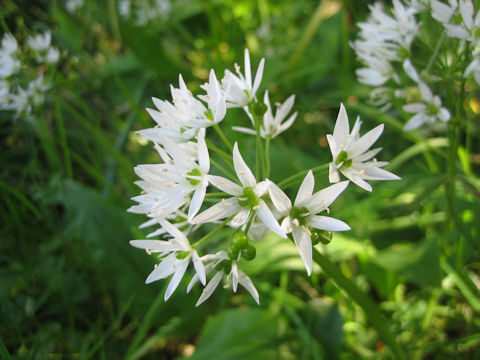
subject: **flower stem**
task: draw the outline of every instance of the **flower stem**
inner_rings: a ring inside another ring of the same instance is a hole
[[[287,188],[298,180],[305,176],[310,170],[304,170],[297,173],[280,182],[278,185],[281,188]],[[311,169],[312,172],[328,169],[329,163],[328,163],[315,167]]]
[[[395,359],[404,359],[406,358],[403,350],[397,342],[394,335],[391,331],[387,322],[375,302],[362,292],[351,280],[347,278],[335,264],[330,261],[328,257],[320,253],[317,249],[313,248],[313,259],[322,269],[327,276],[328,276],[358,304],[365,312],[370,322],[377,331],[379,335],[389,347]]]
[[[215,130],[219,136],[225,144],[229,149],[231,151],[233,150],[233,146],[232,145],[221,129],[218,124],[214,124],[213,126]]]
[[[219,148],[215,145],[208,139],[204,139],[206,140],[206,143],[209,149],[212,150],[220,156],[224,161],[233,171],[235,170],[233,165],[231,156],[227,153]]]
[[[271,167],[270,152],[270,135],[267,135],[265,141],[265,154],[266,166],[266,170],[265,175],[264,173],[265,178],[269,178],[270,174]]]
[[[429,72],[434,62],[438,56],[438,54],[442,45],[446,38],[446,32],[445,29],[442,33],[440,38],[432,55],[429,61],[425,70],[427,71],[425,72]]]
[[[210,238],[223,228],[236,214],[233,215],[226,219],[213,230],[191,245],[192,248],[196,248],[202,244],[207,240]]]

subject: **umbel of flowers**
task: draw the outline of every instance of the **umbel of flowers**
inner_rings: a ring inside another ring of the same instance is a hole
[[[386,8],[379,2],[370,6],[370,15],[366,21],[358,24],[360,31],[358,38],[351,44],[363,66],[356,71],[359,82],[375,87],[371,93],[371,102],[385,110],[397,103],[407,119],[403,129],[408,131],[419,128],[426,124],[449,121],[452,117],[451,113],[454,109],[447,109],[444,105],[447,99],[455,97],[449,89],[454,82],[471,80],[480,85],[480,12],[475,13],[472,0],[449,0],[444,2],[437,0],[393,0],[393,8]],[[463,84],[455,88],[464,88]]]
[[[142,189],[142,194],[133,198],[138,204],[131,207],[129,211],[147,215],[150,219],[140,227],[154,226],[154,230],[144,239],[130,241],[131,245],[156,256],[158,261],[145,283],[171,277],[165,296],[166,301],[179,285],[190,264],[195,272],[187,288],[188,293],[197,282],[204,287],[197,306],[209,298],[222,280],[236,292],[239,285],[243,286],[259,304],[259,295],[251,279],[241,270],[242,262],[254,260],[256,255],[254,241],[261,241],[270,231],[294,242],[309,276],[313,269],[312,247],[319,242],[329,242],[333,232],[350,230],[345,222],[330,216],[329,207],[348,186],[351,181],[367,191],[373,191],[367,180],[387,180],[400,179],[395,175],[381,168],[388,163],[375,160],[380,148],[369,150],[383,132],[383,124],[361,136],[359,118],[351,130],[345,108],[341,105],[333,134],[327,136],[332,155],[332,162],[303,172],[275,184],[270,178],[269,142],[293,124],[298,113],[289,114],[295,102],[293,94],[273,112],[267,90],[261,98],[257,93],[261,83],[265,60],[261,60],[253,77],[249,53],[246,48],[243,73],[235,63],[236,72],[227,71],[219,82],[212,68],[207,83],[202,86],[204,93],[194,96],[179,75],[179,88],[171,86],[172,101],[153,99],[156,109],[147,109],[157,126],[137,132],[142,138],[152,141],[161,163],[140,165],[134,169],[141,179],[135,183]],[[241,153],[242,144],[231,144],[220,127],[230,108],[242,108],[251,122],[252,128],[233,127],[239,131],[256,136],[256,165],[254,171],[246,164]],[[328,168],[331,186],[314,192],[315,170]],[[222,243],[209,243],[213,235],[224,227],[234,228],[235,234]],[[290,199],[284,189],[303,178],[295,199]],[[206,223],[216,223],[215,229],[201,238],[196,231]],[[224,143],[217,146],[208,138],[213,130]],[[209,157],[213,150],[227,165],[221,165]],[[206,206],[206,197],[214,205]],[[347,178],[341,182],[341,174]]]
[[[50,31],[46,31],[27,38],[25,46],[19,45],[16,38],[11,34],[5,33],[1,41],[0,54],[0,110],[7,110],[14,111],[18,115],[31,113],[32,109],[44,103],[44,95],[51,87],[51,79],[53,75],[55,64],[60,60],[60,53],[59,49],[52,45],[52,39]]]

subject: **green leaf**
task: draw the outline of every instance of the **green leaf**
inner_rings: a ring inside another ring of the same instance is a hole
[[[392,271],[398,275],[403,277],[420,286],[430,286],[439,287],[441,280],[441,273],[439,259],[439,250],[437,244],[432,240],[423,240],[419,242],[404,244],[396,244],[384,250],[378,252],[375,256],[374,261],[381,266]]]
[[[277,315],[257,309],[249,309],[243,310],[237,309],[235,310],[229,310],[221,313],[208,323],[204,330],[199,344],[194,354],[189,359],[193,360],[208,359],[225,360],[230,359],[235,360],[252,358],[260,360],[265,359],[281,358],[279,352],[281,351],[275,344],[280,320]]]

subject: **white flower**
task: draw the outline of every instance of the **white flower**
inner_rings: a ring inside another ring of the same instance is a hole
[[[203,102],[195,98],[186,85],[181,75],[179,77],[179,88],[171,87],[173,103],[154,98],[153,101],[159,111],[152,109],[147,109],[152,118],[156,121],[159,127],[151,129],[141,130],[137,132],[144,138],[154,141],[159,141],[159,135],[166,136],[177,142],[182,142],[190,140],[197,135],[199,128],[205,128],[216,124],[224,119],[226,112],[225,98],[221,90],[213,70],[210,73],[209,82],[203,86],[207,94],[199,97],[208,104],[206,108]]]
[[[59,60],[60,54],[58,48],[52,47],[50,47],[45,55],[45,60],[47,63],[54,64]]]
[[[17,41],[13,35],[6,33],[8,34],[4,34],[4,35],[1,42],[2,46],[1,51],[7,53],[5,54],[11,55],[16,52],[18,48],[18,44]]]
[[[3,51],[0,51],[0,78],[6,78],[18,72],[20,69],[21,64],[19,60],[14,56],[13,55]]]
[[[137,175],[142,178],[144,182],[136,182],[146,193],[133,199],[143,204],[142,208],[136,207],[130,210],[135,213],[139,211],[165,216],[175,211],[185,204],[189,202],[188,218],[189,222],[196,215],[203,202],[208,184],[208,174],[210,167],[210,159],[204,137],[205,129],[199,131],[195,157],[187,149],[165,137],[160,138],[162,147],[156,144],[156,148],[164,163],[153,165],[140,165],[135,168]]]
[[[84,6],[84,0],[67,0],[66,4],[65,5],[67,11],[71,13],[73,13]]]
[[[123,18],[127,18],[130,17],[131,7],[130,0],[120,0],[118,4],[118,9],[119,13]]]
[[[40,52],[44,52],[48,50],[50,46],[51,42],[51,34],[49,30],[48,30],[41,34],[37,34],[36,36],[27,38],[27,43],[30,48],[36,51]]]
[[[286,233],[292,233],[294,241],[301,257],[305,265],[308,275],[312,272],[313,261],[312,256],[312,228],[327,231],[347,231],[351,228],[341,220],[325,216],[315,215],[323,211],[329,212],[329,206],[345,189],[350,181],[344,181],[330,186],[313,194],[314,186],[314,178],[311,169],[304,179],[299,189],[295,200],[293,206],[290,200],[280,188],[272,182],[269,187],[269,192],[272,202],[280,213],[284,218],[281,225]]]
[[[478,84],[480,84],[480,51],[474,51],[473,54],[474,59],[468,66],[465,71],[464,76],[467,77],[471,74],[473,73],[475,79]]]
[[[443,107],[439,96],[433,95],[431,91],[425,83],[419,82],[419,88],[424,102],[421,102],[404,105],[403,110],[409,113],[416,113],[405,125],[403,130],[408,131],[419,128],[422,124],[435,122],[438,119],[445,122],[450,119],[450,114],[447,109]]]
[[[241,73],[240,68],[236,63],[235,65],[237,76],[228,70],[225,71],[225,75],[221,82],[221,86],[225,94],[227,102],[227,107],[243,107],[249,104],[253,100],[255,99],[255,95],[260,85],[262,79],[265,59],[263,57],[261,60],[255,76],[255,79],[252,86],[252,78],[251,73],[250,58],[248,49],[245,49],[245,76]]]
[[[339,171],[350,180],[367,191],[372,191],[371,186],[364,180],[396,180],[400,177],[380,168],[388,164],[388,162],[378,162],[375,158],[369,162],[382,148],[379,148],[367,151],[379,137],[383,131],[384,126],[382,124],[371,130],[361,137],[359,135],[361,122],[358,117],[350,134],[349,123],[347,113],[342,103],[340,109],[335,125],[333,135],[328,134],[327,138],[333,159],[329,168],[329,179],[331,184],[340,181]]]
[[[448,23],[443,23],[446,29],[449,36],[454,37],[465,40],[471,41],[475,41],[479,39],[480,27],[480,11],[473,18],[474,10],[473,4],[471,0],[459,0],[459,9],[461,17],[461,23],[456,24]],[[450,21],[455,20],[455,16],[451,17]]]
[[[273,115],[268,95],[268,91],[266,91],[264,97],[264,104],[268,107],[263,117],[263,123],[260,128],[260,136],[264,138],[268,136],[273,139],[281,133],[288,129],[294,122],[298,113],[296,112],[289,117],[286,121],[284,121],[294,105],[295,97],[293,94],[282,104],[277,104],[277,110],[274,117]],[[232,129],[249,134],[255,135],[256,131],[250,128],[238,127],[232,127]],[[255,128],[254,120],[249,111],[246,111],[252,122],[252,124]]]
[[[444,25],[449,23],[453,16],[456,12],[458,8],[458,0],[449,0],[448,4],[441,2],[437,0],[430,0],[431,9],[432,13],[432,17],[444,24]]]
[[[159,253],[158,257],[161,261],[148,276],[146,280],[146,284],[165,278],[173,274],[164,296],[165,302],[171,296],[178,286],[186,271],[191,260],[196,271],[196,275],[205,286],[206,280],[205,269],[202,261],[199,257],[197,252],[191,246],[186,236],[174,226],[165,220],[160,220],[161,226],[174,238],[167,241],[153,240],[134,240],[130,241],[131,245],[138,248],[145,249],[149,254],[154,253]]]
[[[249,277],[238,268],[237,261],[230,259],[225,251],[221,251],[215,254],[203,256],[200,260],[205,261],[213,261],[204,268],[207,275],[214,270],[218,270],[205,287],[201,295],[196,304],[196,307],[200,305],[210,297],[221,281],[225,274],[226,275],[227,285],[224,287],[228,287],[231,283],[232,289],[235,293],[237,292],[238,284],[242,285],[252,296],[259,305],[259,294]],[[199,277],[197,273],[192,279],[187,288],[187,294],[191,289],[198,281]]]
[[[268,182],[264,181],[257,183],[253,174],[244,161],[238,149],[236,142],[233,149],[233,161],[236,174],[241,184],[241,186],[223,177],[211,175],[208,178],[211,184],[234,197],[225,199],[196,216],[192,221],[193,224],[197,224],[216,221],[230,217],[235,214],[230,223],[231,226],[236,228],[241,226],[246,223],[250,216],[256,215],[269,229],[275,232],[284,238],[287,237],[280,227],[272,212],[266,203],[261,197],[266,193],[268,186]]]

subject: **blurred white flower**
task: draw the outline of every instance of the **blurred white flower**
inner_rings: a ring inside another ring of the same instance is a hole
[[[263,120],[260,129],[260,136],[265,139],[268,135],[272,139],[289,128],[295,120],[298,113],[294,113],[285,121],[294,104],[295,99],[295,95],[291,95],[283,104],[276,103],[277,109],[274,117],[273,115],[268,95],[268,91],[266,91],[264,97],[264,103],[267,107],[267,111],[264,113]],[[232,127],[234,130],[249,134],[255,135],[257,133],[254,129],[242,127]],[[255,127],[254,120],[250,113],[247,110],[247,115],[250,117],[253,127]]]
[[[84,0],[67,0],[65,4],[66,10],[71,13],[73,13],[83,7],[84,3]]]
[[[335,125],[333,135],[328,133],[327,138],[333,159],[329,167],[329,179],[331,183],[340,182],[339,171],[354,183],[368,191],[372,191],[371,186],[364,180],[397,180],[401,178],[381,168],[389,163],[387,162],[379,162],[373,157],[382,149],[379,148],[367,151],[379,137],[383,131],[384,125],[380,125],[360,137],[359,134],[361,123],[358,117],[350,134],[349,123],[347,113],[342,103],[340,109]],[[373,162],[369,160],[373,158]]]
[[[474,8],[473,4],[471,0],[459,0],[459,9],[461,17],[461,21],[457,22],[451,20],[456,20],[455,16],[451,16],[448,23],[444,22],[445,27],[449,36],[454,37],[461,39],[475,42],[480,39],[480,12],[477,12],[474,18]],[[436,6],[439,7],[438,3]],[[453,9],[453,5],[451,8]]]
[[[50,47],[45,55],[45,60],[47,63],[54,64],[57,62],[58,62],[60,55],[58,48],[52,47]]]
[[[33,50],[40,52],[45,52],[49,49],[51,42],[51,34],[49,30],[47,30],[42,34],[38,34],[33,37],[28,37],[27,40],[27,45]]]
[[[2,46],[1,51],[7,53],[5,54],[11,55],[18,50],[18,45],[17,41],[13,35],[7,33],[3,35],[2,42],[1,41]]]
[[[165,220],[160,220],[160,224],[173,238],[167,241],[153,240],[134,240],[130,241],[131,245],[138,248],[145,249],[149,254],[154,253],[159,253],[158,257],[161,261],[148,276],[146,280],[146,284],[165,278],[173,274],[164,296],[165,302],[171,296],[178,286],[184,275],[190,262],[193,263],[197,277],[205,286],[206,280],[205,268],[195,249],[192,248],[186,236],[172,224]]]
[[[301,257],[305,265],[308,275],[311,275],[313,264],[312,251],[311,228],[328,231],[347,231],[351,228],[341,220],[325,216],[315,215],[324,211],[330,212],[328,208],[333,202],[345,189],[350,181],[344,181],[333,185],[314,193],[314,178],[311,169],[305,177],[299,189],[293,205],[287,195],[275,184],[271,182],[268,189],[270,197],[277,210],[283,218],[281,226],[285,233],[292,233],[294,241]]]
[[[255,95],[260,85],[262,79],[265,60],[264,58],[261,59],[252,86],[252,76],[251,71],[250,58],[248,49],[245,49],[244,69],[245,75],[241,74],[240,67],[236,64],[235,65],[237,75],[228,70],[225,71],[225,75],[221,82],[222,91],[224,91],[227,103],[227,107],[243,107],[247,105],[255,99]]]
[[[409,113],[414,113],[415,115],[411,117],[404,127],[405,132],[418,128],[425,123],[432,123],[438,120],[444,121],[445,122],[450,120],[450,113],[446,108],[442,107],[442,103],[440,97],[436,95],[434,96],[428,86],[424,83],[420,81],[419,88],[422,96],[423,102],[412,103],[403,106],[403,110]]]

